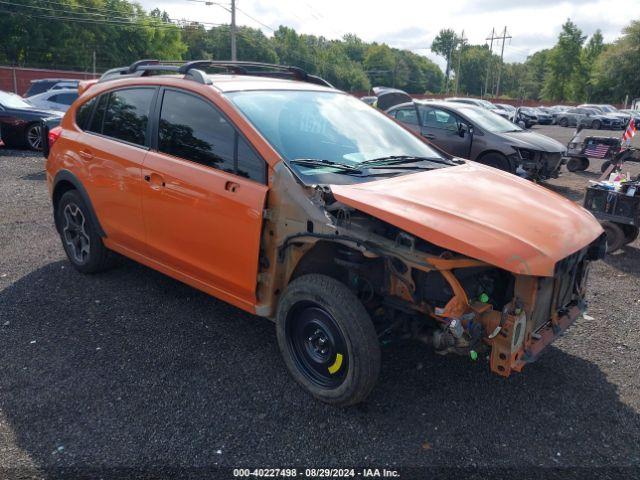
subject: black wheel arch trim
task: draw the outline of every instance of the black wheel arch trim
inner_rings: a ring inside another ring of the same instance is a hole
[[[86,205],[88,209],[87,213],[91,222],[99,236],[103,238],[107,236],[99,221],[88,193],[83,185],[80,181],[74,174],[67,170],[60,170],[56,175],[53,182],[52,195],[52,202],[55,195],[56,189],[61,182],[69,182],[79,193]],[[53,205],[54,211],[54,222],[55,220],[55,213],[56,205]],[[56,221],[56,228],[59,229]]]

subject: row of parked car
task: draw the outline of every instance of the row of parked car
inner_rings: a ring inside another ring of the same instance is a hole
[[[79,81],[74,79],[50,78],[32,81],[24,97],[8,92],[0,91],[0,138],[7,147],[17,148],[26,147],[35,150],[41,150],[41,131],[43,122],[51,127],[58,124],[64,113],[78,97],[78,89]]]

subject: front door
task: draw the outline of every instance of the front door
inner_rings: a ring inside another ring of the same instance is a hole
[[[159,98],[159,115],[157,143],[145,159],[143,173],[146,188],[143,197],[143,208],[149,253],[152,259],[217,291],[223,298],[248,309],[256,302],[256,284],[262,223],[262,214],[267,190],[266,181],[266,165],[224,115],[210,101],[194,94],[174,89],[164,89]]]
[[[424,106],[420,108],[421,126],[421,134],[446,152],[452,155],[464,158],[469,158],[471,143],[471,135],[468,130],[461,133],[461,126],[462,121],[452,113],[446,110],[429,106]]]

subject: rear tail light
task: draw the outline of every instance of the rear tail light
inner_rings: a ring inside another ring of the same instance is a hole
[[[53,147],[54,143],[60,138],[62,131],[62,127],[58,126],[49,130],[48,137],[48,144],[49,150]]]

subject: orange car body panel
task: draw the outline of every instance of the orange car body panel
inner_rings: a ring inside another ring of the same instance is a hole
[[[256,305],[256,283],[263,210],[268,186],[225,172],[83,131],[75,123],[76,108],[98,94],[120,88],[142,86],[173,87],[194,93],[214,104],[249,141],[269,165],[281,160],[272,148],[215,88],[178,77],[157,76],[153,77],[110,81],[102,83],[86,82],[83,95],[72,106],[61,122],[62,131],[49,156],[47,172],[49,188],[59,170],[68,170],[79,178],[86,190],[105,234],[104,243],[109,248],[252,313]],[[150,183],[143,180],[145,175],[152,177]]]
[[[473,162],[469,162],[459,166],[395,177],[372,182],[350,185],[332,185],[331,189],[337,200],[381,219],[395,226],[437,245],[476,259],[482,260],[514,273],[541,276],[553,276],[556,262],[583,248],[602,234],[602,229],[593,216],[580,206],[544,188],[510,174]]]
[[[143,196],[143,209],[149,255],[162,263],[219,288],[245,302],[256,303],[255,294],[263,210],[267,187],[241,177],[157,152],[149,152],[144,164],[143,175],[148,175],[151,179]]]

